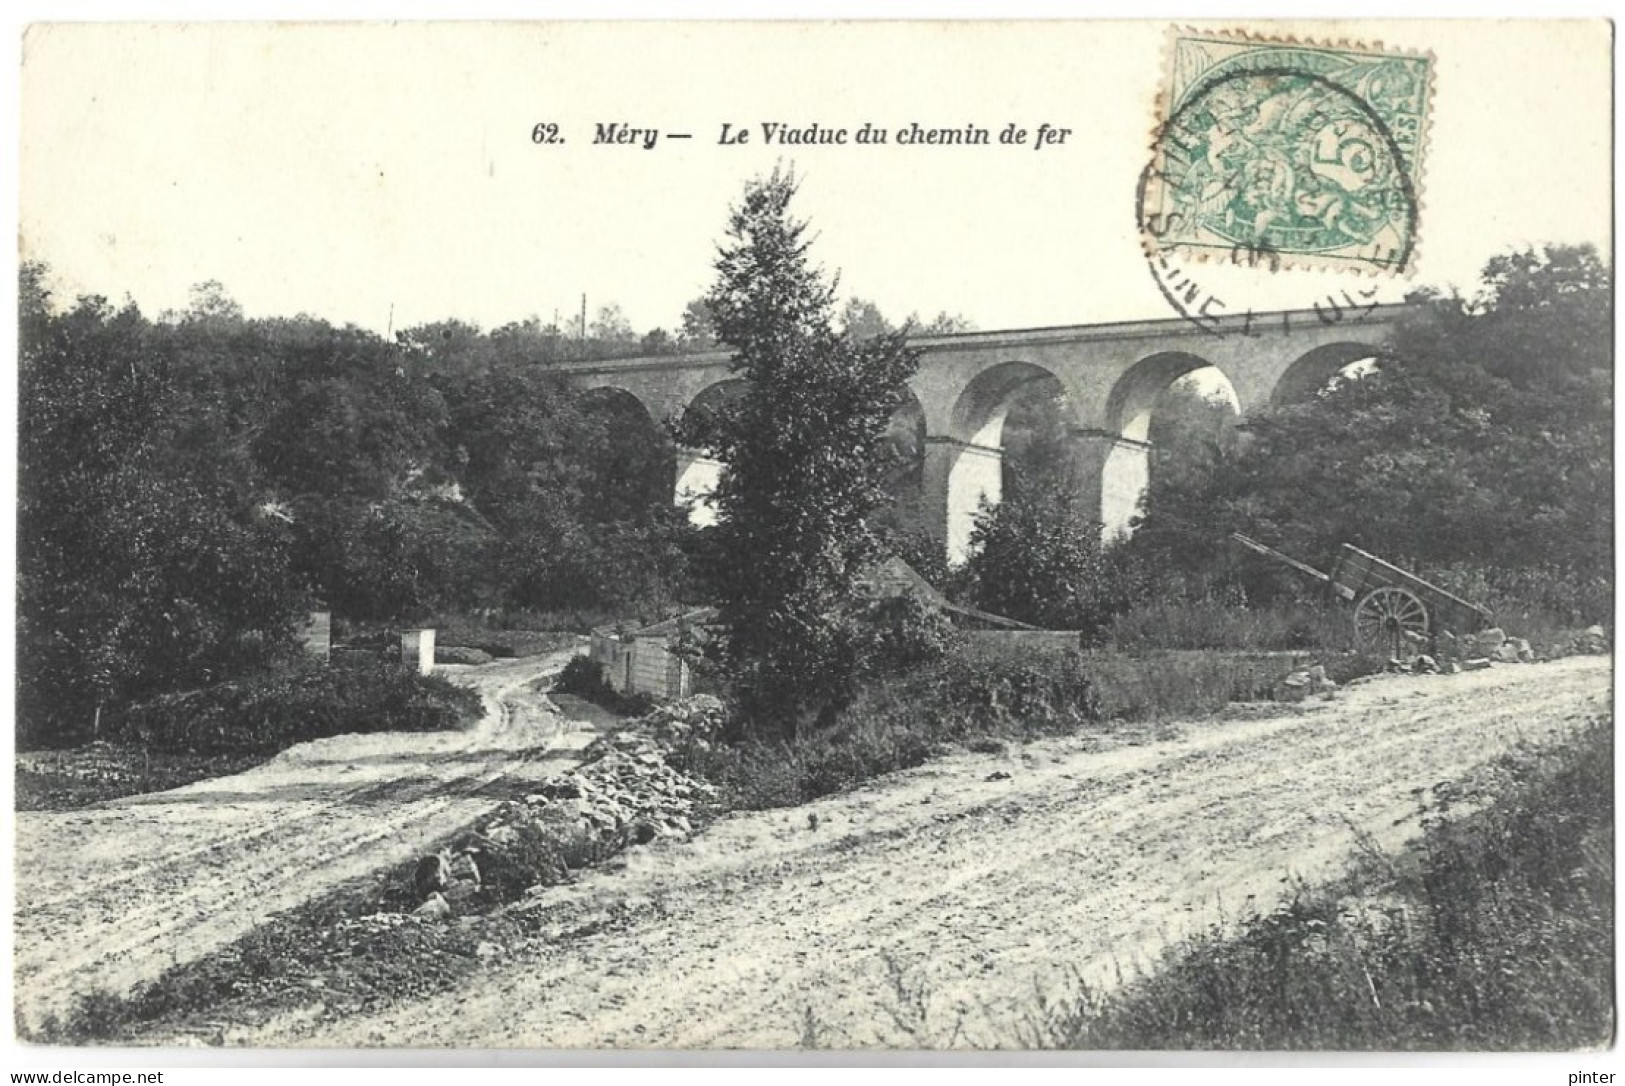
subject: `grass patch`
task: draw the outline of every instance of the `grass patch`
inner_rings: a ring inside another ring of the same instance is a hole
[[[1614,614],[1614,586],[1610,570],[1593,573],[1557,568],[1488,569],[1460,565],[1427,571],[1428,578],[1453,593],[1488,606],[1495,613],[1495,623],[1512,636],[1524,638],[1538,646],[1562,641],[1570,632],[1596,624],[1612,629]]]
[[[437,676],[424,676],[398,665],[360,658],[338,667],[304,659],[254,676],[193,691],[163,696],[131,707],[117,724],[121,737],[149,750],[191,754],[270,755],[302,741],[342,734],[381,731],[423,731],[453,729],[478,718],[483,706],[477,693]]]
[[[1099,717],[1104,720],[1157,721],[1200,718],[1216,714],[1232,703],[1273,701],[1280,682],[1290,673],[1317,663],[1325,667],[1329,679],[1340,684],[1382,670],[1385,660],[1377,656],[1352,653],[1297,653],[1182,651],[1165,650],[1136,653],[1093,652],[1084,654],[1085,664],[1096,686]]]
[[[1461,784],[1437,787],[1421,804],[1424,832],[1419,843],[1395,859],[1371,851],[1349,880],[1321,891],[1302,890],[1279,910],[1249,920],[1235,938],[1213,933],[1170,949],[1165,968],[1104,999],[1086,996],[1051,1016],[1041,1041],[1048,1047],[1092,1049],[1567,1050],[1607,1046],[1613,1034],[1613,838],[1612,721],[1596,719],[1556,748],[1524,749]]]
[[[1346,654],[1357,652],[1353,623],[1353,607],[1327,598],[1281,598],[1262,605],[1251,604],[1239,593],[1229,596],[1216,595],[1159,599],[1138,603],[1112,620],[1099,640],[1107,651],[1138,653],[1160,650],[1211,650],[1225,652],[1296,652]],[[1528,640],[1543,659],[1569,654],[1575,633],[1594,624],[1612,628],[1612,579],[1601,577],[1588,578],[1562,570],[1487,570],[1460,566],[1424,571],[1427,580],[1463,598],[1490,607],[1494,623],[1509,636]]]
[[[130,744],[98,742],[70,750],[18,752],[15,761],[15,810],[22,811],[71,810],[126,796],[169,790],[205,779],[234,774],[261,764],[265,756],[254,754],[235,755],[153,752]]]
[[[1139,604],[1113,619],[1106,631],[1103,644],[1118,651],[1135,652],[1151,650],[1292,651],[1347,652],[1355,649],[1351,609],[1326,601],[1281,600],[1261,607],[1217,598],[1150,600]]]
[[[132,795],[163,791],[205,779],[243,772],[296,743],[339,734],[379,731],[420,731],[458,728],[478,717],[483,708],[477,694],[437,676],[421,676],[396,665],[364,657],[330,667],[304,659],[284,663],[255,675],[201,689],[162,696],[131,706],[110,719],[111,739],[72,749],[19,752],[14,766],[17,810],[65,810]]]
[[[1078,651],[1058,644],[971,644],[958,647],[946,658],[868,687],[830,726],[789,741],[745,740],[736,744],[678,747],[672,763],[721,787],[730,807],[756,809],[792,806],[852,788],[873,777],[918,766],[952,746],[995,751],[1009,743],[1088,730],[1109,737],[1128,726],[1210,717],[1233,702],[1268,700],[1285,675],[1314,661],[1325,663],[1330,677],[1339,682],[1380,669],[1381,660],[1355,656],[1160,651],[1135,654]]]

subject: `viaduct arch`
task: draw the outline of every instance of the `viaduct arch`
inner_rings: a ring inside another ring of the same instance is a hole
[[[956,562],[967,555],[972,518],[984,496],[995,503],[1000,496],[1003,427],[1014,398],[1040,382],[1059,392],[1069,436],[1071,474],[1108,535],[1125,531],[1149,479],[1149,425],[1156,399],[1171,383],[1196,370],[1214,367],[1229,383],[1241,419],[1263,407],[1302,400],[1323,389],[1342,368],[1378,353],[1409,306],[1393,305],[1362,311],[1316,309],[1247,315],[1207,328],[1176,319],[917,337],[910,344],[921,351],[919,370],[910,380],[911,410],[923,419],[923,470],[916,514]],[[657,423],[728,393],[732,375],[726,350],[696,354],[568,363],[559,367],[579,388],[614,388],[637,399]],[[697,499],[696,519],[707,517],[703,497],[722,466],[692,450],[677,451],[676,496]]]

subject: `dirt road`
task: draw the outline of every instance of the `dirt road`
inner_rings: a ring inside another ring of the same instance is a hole
[[[22,1019],[31,1025],[68,1007],[76,994],[98,990],[119,993],[177,963],[196,959],[245,933],[271,914],[309,899],[345,880],[413,857],[514,792],[521,782],[545,777],[595,734],[565,719],[528,686],[537,677],[558,672],[573,651],[467,669],[444,667],[446,674],[461,673],[486,699],[487,716],[469,732],[344,736],[300,745],[256,769],[162,793],[136,796],[77,811],[17,813],[16,860],[15,993]]]
[[[803,808],[730,817],[693,842],[634,850],[623,870],[594,872],[527,905],[562,918],[554,934],[511,949],[461,988],[364,1017],[322,1023],[319,1016],[291,1016],[226,1037],[233,1044],[712,1047],[784,1047],[810,1040],[833,1046],[1017,1045],[1037,989],[1056,991],[1076,968],[1100,984],[1143,961],[1173,936],[1280,898],[1289,872],[1312,880],[1330,875],[1350,852],[1355,825],[1392,844],[1412,832],[1413,792],[1493,757],[1519,739],[1543,740],[1609,702],[1610,659],[1588,657],[1451,676],[1380,679],[1288,716],[1193,725],[1182,739],[1092,753],[1083,739],[1037,743],[1001,756],[963,754]]]

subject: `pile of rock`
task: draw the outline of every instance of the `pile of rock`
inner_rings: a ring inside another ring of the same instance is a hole
[[[1611,651],[1610,640],[1607,632],[1601,625],[1594,625],[1571,636],[1569,647],[1573,652],[1583,654],[1607,654]]]
[[[519,806],[527,810],[547,809],[556,824],[561,813],[585,835],[606,839],[626,831],[637,844],[664,836],[686,836],[692,832],[696,819],[715,806],[716,790],[710,785],[673,769],[666,761],[668,746],[647,733],[630,731],[598,739],[584,751],[586,762],[575,769],[549,778]]]
[[[1337,688],[1337,683],[1329,678],[1324,666],[1318,664],[1309,668],[1292,672],[1279,683],[1274,691],[1276,701],[1293,702],[1301,701],[1313,695],[1318,695],[1325,699],[1330,699]]]
[[[567,881],[573,871],[628,847],[667,837],[688,837],[718,808],[716,788],[674,769],[666,758],[678,744],[709,742],[721,725],[721,704],[714,699],[693,698],[654,711],[626,731],[597,739],[583,751],[583,762],[573,769],[547,777],[524,799],[506,801],[446,851],[422,858],[413,881],[419,916],[434,917],[465,912],[470,898],[493,904],[513,898],[531,887]]]
[[[1457,670],[1479,670],[1497,663],[1521,663],[1534,662],[1538,657],[1528,640],[1521,638],[1509,638],[1501,628],[1493,627],[1470,635],[1457,636],[1448,631],[1442,631],[1438,638],[1439,652],[1445,663],[1442,669],[1448,673]]]
[[[1388,673],[1409,674],[1456,674],[1463,670],[1472,670],[1477,668],[1477,662],[1470,667],[1466,662],[1447,657],[1438,660],[1432,655],[1423,653],[1414,656],[1390,658],[1385,668]],[[1489,666],[1488,661],[1483,661],[1482,666]]]
[[[478,862],[485,851],[476,842],[466,841],[454,850],[444,850],[421,858],[414,871],[413,880],[414,894],[421,902],[414,915],[433,918],[451,915],[457,908],[477,896],[482,888],[482,875]]]
[[[407,915],[393,912],[378,912],[357,917],[347,917],[340,919],[334,927],[335,931],[342,934],[353,933],[365,936],[375,936],[395,929],[408,921]]]
[[[1504,664],[1529,663],[1576,654],[1607,654],[1610,650],[1608,633],[1602,626],[1593,626],[1557,639],[1546,639],[1538,649],[1527,639],[1507,636],[1503,629],[1494,627],[1469,635],[1458,636],[1448,631],[1441,632],[1437,640],[1438,659],[1425,655],[1390,661],[1389,670],[1411,673],[1455,674],[1461,671],[1481,670]]]

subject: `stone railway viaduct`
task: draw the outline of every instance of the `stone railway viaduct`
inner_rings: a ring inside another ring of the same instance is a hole
[[[982,496],[996,502],[1000,494],[1003,426],[1015,396],[1037,380],[1063,393],[1075,478],[1109,534],[1123,531],[1134,514],[1149,477],[1149,426],[1156,399],[1171,383],[1198,369],[1213,366],[1230,384],[1241,420],[1264,406],[1301,400],[1321,391],[1342,368],[1377,354],[1409,307],[1393,305],[1359,309],[1303,310],[1233,316],[1205,326],[1176,319],[917,337],[910,344],[921,351],[919,369],[909,383],[914,402],[903,409],[923,419],[923,483],[918,499],[921,524],[942,541],[951,560],[966,555],[974,513]],[[740,382],[729,370],[730,353],[719,350],[706,353],[569,363],[560,368],[578,388],[611,390],[636,401],[655,423],[678,417],[692,405],[727,396]],[[675,491],[678,498],[704,497],[722,466],[691,450],[678,450]]]

